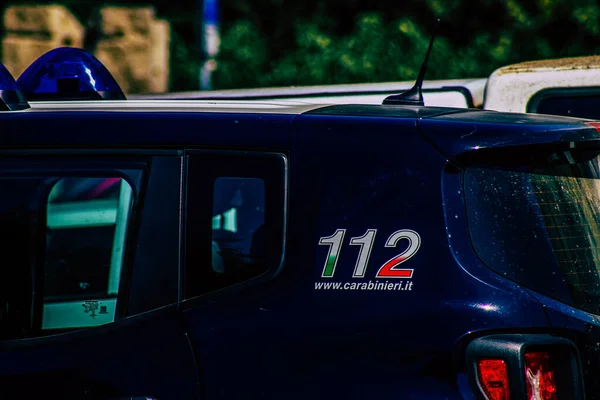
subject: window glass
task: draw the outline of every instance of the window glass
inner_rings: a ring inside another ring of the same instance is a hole
[[[465,186],[468,221],[474,247],[481,259],[491,268],[506,277],[544,294],[589,312],[600,315],[600,158],[596,156],[577,159],[575,153],[569,155],[569,163],[539,168],[526,168],[504,169],[489,167],[472,167],[465,171]]]
[[[535,111],[537,113],[583,118],[596,119],[600,118],[600,96],[586,95],[564,95],[542,98],[539,102]]]
[[[220,177],[215,180],[214,187],[213,213],[212,226],[212,267],[213,271],[225,277],[242,280],[244,276],[258,274],[264,263],[260,256],[262,250],[261,236],[265,220],[265,195],[264,180],[257,178]]]
[[[117,297],[119,290],[127,227],[132,205],[132,188],[123,178],[63,178],[54,185],[48,196],[46,219],[46,246],[44,272],[42,330],[90,327],[115,321]]]
[[[39,243],[33,240],[43,228],[38,212],[45,207],[45,196],[40,193],[40,187],[48,186],[44,178],[26,177],[11,177],[1,176],[0,181],[0,192],[6,194],[0,198],[0,254],[8,255],[1,266],[2,274],[0,281],[0,336],[2,340],[27,337],[38,334],[37,327],[38,321],[34,321],[34,304],[39,301],[35,295],[41,289],[33,285],[32,275],[37,266],[39,250]],[[36,200],[43,198],[41,204]]]
[[[184,260],[184,298],[190,298],[252,280],[258,276],[266,277],[266,273],[275,273],[280,266],[283,254],[285,215],[286,183],[286,165],[284,156],[277,154],[224,154],[215,152],[192,155],[188,160],[187,192],[185,229],[186,233]]]

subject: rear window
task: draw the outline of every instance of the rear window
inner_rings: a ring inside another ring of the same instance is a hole
[[[600,118],[600,88],[596,87],[574,87],[572,88],[555,88],[542,90],[532,96],[527,106],[527,112],[592,119],[596,119]]]
[[[562,97],[551,97],[541,100],[537,108],[537,112],[543,114],[548,114],[582,118],[596,119],[600,117],[600,97],[592,96],[566,96]]]
[[[464,181],[468,221],[471,238],[475,250],[483,262],[496,272],[529,288],[594,314],[600,314],[600,161],[598,157],[588,155],[577,160],[568,152],[560,156],[548,157],[548,166],[539,167],[498,168],[485,166],[468,168],[465,172]]]

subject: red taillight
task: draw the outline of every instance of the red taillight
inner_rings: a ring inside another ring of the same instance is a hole
[[[485,360],[479,360],[477,364],[480,384],[489,400],[509,400],[509,391],[507,367],[505,361],[498,359],[489,359]]]
[[[525,354],[525,370],[527,386],[527,398],[531,400],[556,400],[556,385],[554,373],[555,372],[551,362],[550,355],[546,352],[534,352]]]

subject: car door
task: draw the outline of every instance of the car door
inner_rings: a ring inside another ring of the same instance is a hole
[[[265,347],[274,333],[272,325],[274,320],[287,311],[283,308],[275,312],[278,295],[272,290],[282,290],[272,283],[282,264],[284,243],[287,182],[287,158],[285,154],[257,152],[190,151],[186,161],[187,176],[186,183],[187,190],[185,222],[185,260],[183,316],[199,363],[203,393],[206,398],[270,397],[262,388],[270,381],[264,376],[278,367],[263,356],[274,349]]]
[[[192,353],[178,315],[179,285],[179,254],[181,158],[177,153],[151,153],[79,150],[79,151],[3,152],[0,156],[0,247],[4,256],[0,286],[0,399],[114,399],[136,396],[148,396],[158,399],[198,399],[198,376]]]

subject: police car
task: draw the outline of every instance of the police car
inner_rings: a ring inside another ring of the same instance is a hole
[[[420,105],[419,90],[386,98],[383,105],[312,105],[295,102],[128,100],[104,66],[90,54],[74,48],[57,48],[39,58],[15,81],[4,67],[0,72],[2,108],[0,115],[0,247],[3,257],[0,296],[0,399],[508,399],[592,399],[600,396],[600,250],[600,124],[596,121],[546,115],[520,114]]]

